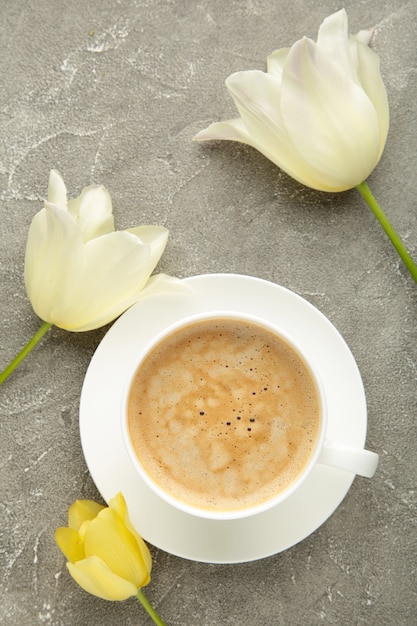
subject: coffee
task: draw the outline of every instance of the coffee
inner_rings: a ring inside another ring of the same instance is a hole
[[[258,505],[273,498],[295,481],[308,463],[314,449],[320,429],[320,403],[315,383],[307,366],[291,345],[271,331],[253,322],[225,317],[197,321],[174,331],[159,342],[145,357],[135,374],[128,399],[128,427],[133,448],[140,462],[154,482],[177,499],[192,506],[211,511],[235,511]]]

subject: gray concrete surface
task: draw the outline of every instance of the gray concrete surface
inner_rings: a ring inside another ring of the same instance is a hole
[[[357,360],[365,385],[369,415],[367,445],[382,457],[374,480],[357,479],[340,507],[314,534],[287,551],[260,561],[237,565],[212,565],[184,560],[152,547],[155,570],[146,594],[171,626],[377,625],[400,626],[416,624],[416,347],[417,289],[372,215],[355,190],[337,195],[317,193],[294,182],[252,149],[231,143],[196,145],[190,138],[210,122],[236,115],[223,81],[233,70],[264,68],[267,53],[290,44],[305,34],[314,37],[323,18],[342,6],[333,0],[227,0],[76,0],[0,1],[0,181],[1,363],[3,367],[40,325],[27,299],[22,274],[28,225],[45,197],[49,170],[56,167],[63,175],[72,197],[91,182],[103,183],[111,192],[118,229],[152,221],[170,227],[170,241],[158,269],[181,277],[210,272],[234,272],[258,276],[290,288],[318,307],[342,333]],[[65,522],[68,504],[80,497],[100,499],[83,457],[77,424],[80,391],[89,362],[106,329],[75,335],[55,328],[0,390],[1,424],[1,568],[0,623],[9,626],[145,625],[151,623],[135,600],[112,604],[86,594],[70,579],[53,538],[54,529]],[[374,49],[378,52],[390,101],[391,127],[384,156],[368,182],[412,253],[417,257],[416,198],[417,108],[415,28],[417,12],[415,0],[346,0],[351,32],[375,25]]]

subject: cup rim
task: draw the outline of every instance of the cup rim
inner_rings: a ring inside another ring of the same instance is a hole
[[[312,358],[306,354],[297,341],[286,331],[278,325],[259,316],[229,309],[196,313],[188,315],[171,324],[158,333],[140,349],[130,368],[123,387],[120,415],[123,444],[136,471],[148,487],[160,498],[175,508],[185,513],[205,519],[222,521],[235,520],[260,514],[278,505],[292,495],[307,478],[316,464],[323,446],[326,435],[327,425],[327,405],[324,387],[317,368]],[[320,407],[320,426],[314,449],[304,468],[296,478],[282,491],[265,501],[242,509],[225,510],[214,510],[201,508],[185,502],[166,491],[147,473],[136,454],[132,444],[128,424],[128,400],[135,375],[145,357],[161,341],[172,333],[196,322],[214,319],[233,319],[258,325],[277,335],[291,346],[302,360],[309,371],[315,384]]]

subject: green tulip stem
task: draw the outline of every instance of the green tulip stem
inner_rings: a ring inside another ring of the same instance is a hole
[[[373,195],[366,182],[365,181],[356,186],[357,189],[376,217],[402,260],[413,278],[417,283],[417,265],[413,260],[396,232]]]
[[[50,328],[51,328],[52,324],[48,322],[43,322],[43,323],[36,333],[33,336],[26,345],[15,357],[10,363],[0,374],[0,385],[4,382],[16,368],[20,363],[31,351],[35,347]]]
[[[136,596],[139,601],[148,614],[152,619],[157,626],[166,626],[153,607],[148,600],[144,594],[141,589],[139,589]]]

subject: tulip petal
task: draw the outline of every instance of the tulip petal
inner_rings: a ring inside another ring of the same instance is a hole
[[[114,231],[114,219],[112,213],[112,204],[109,192],[103,186],[93,185],[83,189],[79,197],[68,202],[68,211],[73,216],[77,223],[83,234],[83,241],[86,242],[94,238],[110,233]]]
[[[138,588],[147,584],[150,579],[149,571],[139,546],[134,536],[125,525],[123,519],[112,509],[106,508],[93,520],[91,521],[85,536],[85,551],[86,557],[96,555],[117,575],[124,579],[128,580]]]
[[[328,17],[324,20],[319,29],[317,41],[317,46],[320,50],[323,56],[326,56],[333,63],[338,66],[340,70],[352,79],[354,78],[354,74],[352,70],[348,42],[348,24],[347,15],[345,9],[341,9]]]
[[[32,305],[35,311],[40,318],[51,323],[55,323],[51,316],[51,311],[55,303],[60,301],[66,281],[66,274],[68,270],[69,260],[78,259],[82,249],[82,241],[81,234],[72,217],[61,207],[47,203],[45,208],[35,215],[30,226],[26,250],[24,275],[27,292]]]
[[[241,119],[237,118],[219,122],[212,123],[209,127],[200,131],[193,137],[193,141],[224,140],[230,140],[251,145],[250,143],[250,139]]]
[[[149,573],[151,572],[152,564],[152,558],[149,550],[147,546],[132,524],[129,517],[126,502],[122,494],[118,493],[115,497],[110,500],[109,507],[119,515],[123,521],[125,525],[135,538],[145,563],[145,565]]]
[[[149,262],[152,272],[160,259],[165,249],[167,243],[169,232],[166,228],[160,226],[148,225],[143,225],[123,231],[134,235],[143,243],[150,247],[150,253]]]
[[[380,142],[378,160],[381,155],[385,146],[389,128],[389,105],[386,90],[380,74],[380,64],[379,57],[371,50],[360,42],[356,42],[356,52],[358,60],[358,78],[362,87],[372,103],[375,109],[379,125]]]
[[[185,283],[182,280],[163,273],[159,273],[150,277],[143,289],[135,297],[135,303],[143,299],[160,294],[171,294],[180,293],[184,295],[193,293],[193,289]]]
[[[211,126],[219,127],[225,124],[232,129],[230,138],[245,142],[259,149],[259,145],[264,145],[264,153],[271,151],[267,148],[273,143],[281,143],[291,149],[290,142],[283,125],[279,109],[281,94],[279,82],[272,76],[259,70],[233,73],[226,81],[226,85],[241,116],[241,120],[231,120],[227,122],[221,122]],[[196,138],[200,139],[201,133]]]
[[[159,274],[151,277],[142,289],[135,292],[131,297],[126,299],[122,302],[117,302],[111,307],[106,309],[101,314],[82,325],[69,329],[75,332],[79,332],[88,331],[102,326],[117,318],[122,313],[133,305],[145,298],[161,294],[168,294],[190,292],[190,288],[185,285],[182,281],[174,277],[162,274]]]
[[[67,192],[66,187],[62,178],[58,171],[54,169],[50,171],[48,187],[48,202],[58,205],[65,208],[67,203]]]
[[[130,301],[145,285],[152,270],[150,262],[150,247],[141,243],[138,238],[128,232],[115,232],[108,235],[91,240],[78,251],[78,257],[74,256],[68,260],[69,264],[64,274],[65,282],[62,286],[61,297],[53,299],[55,304],[50,315],[51,321],[60,327],[70,330],[86,329],[86,325],[97,327],[96,320],[101,319],[105,324],[127,308],[125,303]],[[58,273],[62,274],[62,265]]]
[[[110,499],[109,504],[109,508],[113,509],[123,520],[127,513],[127,506],[126,501],[122,493],[118,492],[114,497]]]
[[[322,54],[314,42],[304,39],[292,47],[285,66],[282,84],[281,108],[287,131],[292,138],[299,153],[310,165],[323,172],[323,188],[325,183],[329,190],[340,191],[353,187],[365,180],[378,161],[379,147],[379,126],[375,110],[370,100],[361,88]]]
[[[93,555],[83,560],[73,563],[67,563],[67,567],[74,580],[87,592],[103,599],[114,601],[122,601],[137,594],[137,587],[129,581],[122,578],[116,574],[98,557]]]
[[[354,37],[358,40],[357,41],[367,46],[369,45],[372,39],[374,33],[374,29],[367,29],[359,31]]]
[[[276,50],[267,57],[267,72],[272,75],[280,82],[282,78],[284,64],[288,55],[290,48],[284,48]]]
[[[76,500],[70,507],[68,511],[68,527],[78,531],[83,523],[83,522],[94,519],[102,509],[106,508],[92,500]]]
[[[261,121],[266,128],[275,125],[281,128],[282,120],[279,108],[279,104],[281,97],[281,88],[280,83],[276,78],[271,75],[258,70],[237,72],[228,77],[226,81],[226,86],[232,96],[244,123],[247,129],[251,132],[253,126],[256,130]]]
[[[85,555],[84,548],[84,541],[77,531],[72,528],[62,527],[55,530],[55,540],[58,546],[69,561],[73,563],[74,562],[84,559]]]

